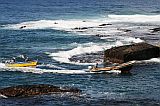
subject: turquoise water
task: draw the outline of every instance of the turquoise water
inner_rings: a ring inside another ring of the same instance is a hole
[[[152,0],[148,1],[142,0],[94,0],[90,1],[82,0],[81,1],[75,0],[56,0],[52,1],[46,0],[29,0],[25,1],[19,0],[0,0],[0,77],[0,88],[16,85],[27,84],[51,84],[59,86],[65,86],[76,87],[82,90],[81,95],[65,94],[57,94],[22,98],[0,99],[0,105],[4,106],[25,105],[45,106],[56,105],[119,105],[128,106],[136,105],[145,106],[160,105],[160,85],[159,81],[160,77],[160,59],[157,58],[146,61],[142,61],[136,64],[131,71],[132,75],[123,75],[115,73],[111,74],[94,74],[85,71],[89,65],[94,65],[97,60],[96,56],[92,54],[92,61],[90,62],[91,58],[86,56],[84,62],[78,61],[69,61],[74,56],[80,56],[76,59],[80,59],[87,54],[100,52],[111,47],[124,45],[141,42],[147,42],[156,45],[160,44],[160,36],[159,32],[153,34],[149,29],[155,28],[160,26],[160,0]],[[38,60],[41,64],[36,68],[7,68],[2,61],[4,61],[20,54],[24,54],[33,59]],[[99,27],[100,24],[112,24],[104,27]],[[130,29],[132,32],[124,32],[123,29]],[[100,65],[104,60],[101,57],[99,61]],[[75,28],[88,28],[80,30]],[[21,30],[22,26],[27,26]],[[102,54],[97,58],[104,56]]]

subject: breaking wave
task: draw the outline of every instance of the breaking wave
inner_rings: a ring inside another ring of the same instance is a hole
[[[62,63],[67,63],[85,65],[92,64],[90,63],[78,63],[72,62],[68,59],[72,57],[72,56],[77,55],[88,53],[94,53],[99,51],[103,51],[112,47],[126,45],[133,43],[136,43],[143,42],[143,40],[139,38],[135,38],[130,36],[128,36],[133,34],[129,32],[131,31],[140,32],[150,33],[149,29],[157,26],[157,24],[160,24],[160,15],[141,15],[138,14],[134,15],[109,15],[104,18],[94,19],[75,20],[46,20],[32,21],[24,22],[16,24],[12,24],[4,25],[4,27],[2,28],[9,29],[17,30],[36,29],[51,29],[68,31],[72,33],[88,35],[100,35],[99,38],[105,40],[107,40],[112,39],[111,44],[110,42],[104,43],[88,43],[87,45],[82,44],[78,44],[74,45],[77,47],[71,49],[67,51],[64,51],[64,50],[52,53],[47,53],[51,58]],[[150,25],[146,27],[147,26],[143,25],[148,23],[152,23],[154,25]],[[140,25],[139,26],[140,22],[145,24]],[[125,34],[127,33],[129,34],[127,36],[123,35]],[[135,24],[132,23],[139,23],[137,24],[139,25]],[[126,29],[128,29],[129,33]]]
[[[149,62],[160,63],[160,58],[151,58],[153,59],[145,60],[145,62]]]
[[[1,28],[8,29],[18,30],[33,29],[51,29],[62,30],[75,32],[74,28],[90,28],[92,29],[89,29],[87,33],[93,33],[94,31],[94,30],[98,31],[99,29],[94,29],[101,27],[98,25],[102,25],[100,26],[106,29],[105,30],[101,30],[101,33],[105,33],[109,34],[120,33],[124,31],[117,30],[117,26],[118,28],[120,27],[131,28],[131,26],[134,27],[134,25],[127,25],[127,23],[143,23],[147,24],[148,23],[152,23],[156,25],[158,24],[159,26],[160,22],[160,15],[140,15],[136,14],[138,15],[109,15],[104,18],[94,19],[88,19],[82,20],[78,19],[68,20],[45,20],[31,21],[14,24],[3,25],[3,27]],[[110,23],[109,24],[111,25],[104,25],[106,24]],[[122,23],[120,24],[115,24],[117,23]],[[81,29],[77,29],[79,30]],[[102,26],[103,25],[105,26]]]
[[[9,98],[7,96],[0,94],[0,98]]]
[[[17,24],[10,24],[5,26],[4,28],[19,30],[20,29],[48,29],[46,28],[61,30],[68,30],[72,28],[77,28],[86,26],[87,27],[91,27],[99,25],[99,23],[97,22],[91,21],[75,20],[40,20],[38,21],[32,21],[24,22]]]
[[[147,23],[154,22],[160,22],[159,18],[160,20],[160,15],[144,15],[137,14],[133,15],[108,15],[108,19],[112,22],[129,22],[133,23],[131,22],[136,23],[144,23],[149,22]]]
[[[95,63],[84,63],[76,62],[72,62],[68,59],[71,58],[73,56],[82,54],[91,53],[95,53],[101,51],[103,51],[112,47],[122,46],[123,45],[127,45],[131,43],[132,42],[137,43],[142,42],[144,41],[138,38],[137,39],[135,38],[130,38],[132,37],[127,38],[121,37],[121,40],[120,41],[116,41],[116,42],[112,44],[102,43],[98,43],[98,44],[90,42],[91,43],[81,44],[77,46],[77,47],[67,51],[61,51],[54,53],[47,53],[51,58],[59,62],[63,63],[67,63],[79,65],[91,65]]]
[[[88,45],[85,44],[85,47],[84,45],[80,45],[77,47],[67,51],[60,51],[56,53],[48,53],[50,57],[54,58],[53,59],[62,63],[66,63],[77,64],[83,65],[87,64],[85,65],[94,64],[92,63],[80,63],[70,62],[69,58],[70,58],[75,55],[78,55],[88,53],[94,53],[99,51],[103,51],[105,47],[104,45],[100,45],[100,44],[98,45],[94,43],[87,43]]]
[[[6,67],[4,63],[0,63],[0,68],[5,68]]]

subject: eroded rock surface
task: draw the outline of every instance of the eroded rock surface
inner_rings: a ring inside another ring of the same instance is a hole
[[[90,63],[103,62],[103,58],[104,54],[103,52],[99,52],[95,53],[89,53],[78,55],[73,56],[70,58],[68,59],[73,62],[86,63]]]
[[[81,91],[79,89],[75,88],[64,87],[64,88],[59,87],[51,85],[44,84],[41,84],[37,85],[22,85],[9,87],[1,89],[0,90],[0,95],[2,95],[8,97],[24,97],[38,95],[48,94],[55,93],[62,93],[67,92],[76,93],[80,93]]]
[[[154,46],[143,42],[144,43],[140,43],[129,45],[128,45],[117,47],[112,48],[105,51],[104,56],[104,62],[108,62],[109,60],[109,62],[118,63],[122,63],[134,60],[147,60],[147,59],[160,57],[160,48],[158,46]]]
[[[152,33],[159,32],[160,30],[160,28],[154,28],[149,30],[152,30]]]

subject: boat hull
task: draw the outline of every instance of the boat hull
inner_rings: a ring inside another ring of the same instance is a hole
[[[37,61],[30,61],[32,62],[22,63],[16,63],[6,64],[7,67],[33,67],[37,66]]]

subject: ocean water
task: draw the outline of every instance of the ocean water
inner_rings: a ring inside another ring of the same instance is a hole
[[[160,105],[160,59],[158,58],[137,62],[131,71],[131,75],[122,75],[117,73],[107,74],[98,74],[87,72],[86,71],[89,65],[94,65],[97,60],[99,64],[103,64],[103,51],[112,47],[126,45],[141,42],[146,42],[155,45],[160,45],[160,32],[153,32],[151,29],[160,27],[160,0],[94,0],[90,1],[84,0],[19,0],[0,0],[0,78],[0,88],[2,88],[16,85],[29,84],[50,84],[58,86],[63,86],[76,87],[82,90],[82,94],[76,95],[67,93],[63,94],[58,94],[46,95],[23,98],[0,98],[0,106],[16,106],[21,105],[26,106],[30,105],[37,106],[68,105],[66,106],[77,105],[92,105],[97,106],[101,105],[122,106],[145,106]],[[40,64],[35,68],[9,68],[5,66],[4,61],[20,54],[24,54],[33,59],[38,60]],[[76,57],[76,60],[71,58]]]

